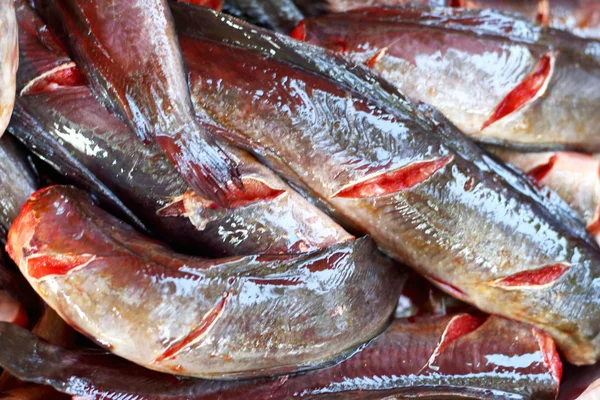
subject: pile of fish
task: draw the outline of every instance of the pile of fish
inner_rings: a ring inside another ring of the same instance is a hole
[[[595,1],[297,0],[0,0],[0,134],[0,217],[0,237],[7,253],[0,253],[0,399],[381,399],[386,398],[593,399],[600,395],[600,171],[600,8]]]

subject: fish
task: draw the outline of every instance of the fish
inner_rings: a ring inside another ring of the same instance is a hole
[[[489,147],[490,151],[504,161],[512,164],[525,172],[540,184],[548,186],[565,200],[577,214],[597,240],[600,240],[600,160],[591,155],[569,152],[518,152],[498,147]]]
[[[20,83],[16,109],[10,129],[11,133],[42,159],[49,163],[72,183],[92,193],[115,214],[145,232],[151,232],[179,250],[216,257],[256,254],[287,254],[313,251],[354,238],[305,199],[247,152],[222,144],[235,159],[247,192],[233,192],[230,206],[225,208],[193,192],[157,146],[140,142],[132,130],[97,101],[77,67],[57,42],[54,46],[43,46],[55,36],[24,0],[19,0],[17,10],[20,32],[21,66],[18,76]],[[212,126],[209,120],[200,122],[209,130]]]
[[[0,323],[0,341],[8,350],[0,354],[0,364],[24,381],[51,385],[61,392],[93,399],[110,398],[134,398],[142,400],[205,400],[223,398],[234,400],[259,399],[281,400],[297,398],[326,399],[377,399],[391,396],[395,398],[467,398],[490,399],[554,399],[557,395],[562,365],[551,339],[529,326],[493,316],[481,320],[469,314],[460,313],[446,316],[416,318],[412,323],[407,320],[395,320],[387,330],[348,359],[333,367],[300,374],[240,381],[210,381],[170,376],[145,369],[110,355],[82,350],[69,350],[44,342],[31,333],[10,324]]]
[[[49,387],[43,386],[27,386],[27,387],[15,389],[8,391],[4,392],[0,392],[0,398],[4,400],[44,400],[48,399],[59,400],[71,400],[71,398],[63,394],[58,393],[53,389]]]
[[[225,3],[225,12],[248,21],[252,23],[269,29],[288,34],[294,29],[304,16],[292,0],[227,0]]]
[[[71,55],[88,81],[97,98],[102,99],[107,107],[117,114],[146,142],[154,141],[177,168],[180,173],[194,191],[222,206],[226,206],[227,198],[226,193],[234,189],[243,190],[243,184],[239,178],[236,165],[197,122],[194,116],[180,51],[166,0],[106,1],[78,0],[35,0],[35,6],[47,23],[68,45]]]
[[[171,4],[189,74],[192,95],[197,111],[208,114],[221,128],[222,138],[251,152],[308,196],[313,198],[353,233],[368,233],[384,253],[416,270],[444,291],[484,311],[528,323],[551,334],[568,361],[577,364],[593,364],[599,357],[598,296],[593,282],[600,274],[600,255],[597,243],[572,211],[556,194],[538,187],[514,167],[507,167],[480,149],[431,107],[406,100],[394,87],[366,69],[322,49],[253,27],[238,20],[187,4]],[[218,58],[219,65],[208,62]]]
[[[217,11],[221,11],[223,7],[223,0],[176,0],[179,1],[187,2],[189,3],[210,8]]]
[[[476,141],[535,151],[565,150],[595,152],[600,149],[599,117],[595,111],[600,104],[600,42],[579,38],[568,33],[533,25],[527,21],[492,10],[442,9],[366,9],[305,19],[292,33],[293,37],[343,54],[355,62],[363,63],[397,86],[408,98],[426,103],[440,111],[462,131]]]
[[[15,97],[16,75],[18,64],[18,49],[17,26],[14,8],[12,0],[1,0],[0,3],[0,136],[3,134],[9,122],[11,115]]]
[[[525,17],[533,23],[539,24],[557,29],[568,31],[578,36],[589,38],[600,39],[600,5],[594,0],[370,0],[366,1],[356,0],[320,0],[312,3],[317,3],[319,12],[314,12],[308,15],[313,16],[321,15],[327,12],[343,12],[368,7],[405,7],[412,8],[435,7],[452,7],[478,9],[492,9]]]
[[[374,244],[367,238],[341,243],[311,253],[279,256],[259,255],[218,259],[199,258],[175,253],[162,243],[143,235],[93,204],[90,198],[78,189],[66,186],[50,186],[35,193],[28,201],[9,232],[7,251],[36,292],[71,326],[113,353],[150,369],[173,374],[216,379],[233,379],[306,370],[338,362],[384,329],[395,307],[404,279],[402,272],[393,262],[376,253]]]

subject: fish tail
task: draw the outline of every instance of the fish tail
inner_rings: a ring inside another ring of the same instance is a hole
[[[156,140],[159,145],[175,165],[192,190],[203,197],[214,202],[223,207],[227,207],[235,198],[234,192],[235,188],[244,191],[244,187],[240,177],[236,162],[210,137],[204,134],[198,124],[192,124],[179,133],[176,137],[157,135]]]

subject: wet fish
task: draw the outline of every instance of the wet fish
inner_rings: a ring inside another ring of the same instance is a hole
[[[600,4],[595,0],[366,0],[318,0],[319,9],[331,12],[343,12],[368,7],[453,7],[479,9],[493,9],[525,17],[532,22],[571,32],[579,36],[584,37],[600,39]],[[325,12],[311,13],[311,16],[321,15]]]
[[[14,139],[7,135],[0,139],[0,237],[0,241],[4,243],[6,240],[6,234],[10,226],[31,194],[37,189],[37,179],[31,165],[27,159],[26,154],[21,147]]]
[[[376,336],[385,326],[394,309],[404,279],[396,265],[376,254],[374,245],[367,238],[347,242],[304,255],[256,256],[211,260],[177,254],[158,242],[147,238],[97,207],[81,192],[69,187],[53,186],[37,192],[30,199],[9,232],[8,252],[29,282],[45,301],[68,323],[114,353],[151,369],[170,373],[208,378],[236,378],[304,370],[337,362],[358,346]]]
[[[548,186],[562,197],[573,209],[587,226],[589,231],[599,240],[600,236],[600,160],[590,155],[568,152],[545,152],[539,153],[510,151],[499,147],[493,147],[491,151],[505,161],[514,165],[528,174],[539,183]]]
[[[21,46],[20,95],[10,131],[38,155],[80,186],[94,193],[121,216],[167,240],[179,249],[218,256],[234,255],[296,253],[311,251],[353,238],[339,226],[304,199],[252,156],[241,150],[227,147],[239,166],[240,176],[246,187],[246,193],[234,192],[228,208],[219,207],[213,202],[195,194],[186,184],[157,146],[141,144],[129,127],[98,103],[79,75],[79,71],[58,44],[52,52],[44,44],[51,32],[23,0],[18,7]],[[210,121],[202,121],[206,129],[211,129]]]
[[[239,179],[235,164],[196,121],[194,117],[180,52],[166,0],[104,1],[82,0],[35,0],[36,9],[40,11],[48,24],[68,42],[74,59],[83,71],[97,97],[103,100],[107,106],[120,115],[141,138],[148,142],[152,138],[176,166],[181,174],[195,192],[221,205],[227,205],[226,193],[234,188],[242,189],[243,185]]]
[[[553,193],[540,191],[528,179],[486,155],[436,112],[425,106],[407,102],[387,83],[364,69],[316,48],[247,25],[205,9],[181,4],[173,6],[196,107],[220,125],[223,136],[255,153],[286,178],[322,203],[341,220],[360,232],[368,232],[384,252],[418,270],[439,287],[485,311],[528,322],[552,334],[569,361],[580,364],[593,363],[600,354],[599,347],[596,279],[600,274],[600,256],[597,244],[572,212]],[[208,60],[220,59],[218,67]]]
[[[1,0],[0,3],[0,137],[5,130],[9,122],[13,107],[15,95],[15,82],[18,63],[18,47],[17,28],[14,7],[12,0]]]
[[[396,321],[382,334],[349,359],[333,367],[304,374],[233,382],[207,381],[173,377],[147,370],[105,354],[92,353],[80,350],[71,351],[47,344],[26,331],[7,324],[0,324],[0,341],[9,351],[0,354],[0,364],[23,380],[51,385],[61,392],[92,398],[128,398],[160,400],[259,399],[280,400],[298,398],[325,399],[378,399],[389,396],[396,398],[426,398],[529,399],[555,399],[562,366],[550,338],[527,326],[492,316],[483,323],[469,314],[456,314],[451,316],[418,319],[413,322]]]
[[[600,117],[596,111],[600,102],[600,42],[582,39],[567,33],[532,25],[526,21],[488,10],[440,9],[370,9],[306,19],[293,33],[293,37],[340,52],[355,61],[363,63],[397,86],[410,98],[424,102],[438,109],[459,128],[476,140],[534,149],[568,149],[592,152],[600,150]]]
[[[224,11],[235,16],[243,19],[260,26],[273,30],[289,34],[304,17],[303,15],[292,0],[226,0]]]

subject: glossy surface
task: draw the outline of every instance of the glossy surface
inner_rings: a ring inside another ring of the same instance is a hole
[[[114,353],[151,369],[182,375],[216,378],[233,378],[305,370],[336,361],[381,331],[394,309],[404,279],[394,264],[376,254],[374,245],[367,239],[347,242],[312,253],[295,256],[254,256],[216,260],[201,259],[177,254],[158,242],[147,238],[98,208],[82,193],[73,188],[56,186],[35,192],[10,230],[7,249],[29,282],[43,299],[71,325]]]
[[[548,197],[520,175],[496,163],[470,143],[454,128],[429,109],[407,103],[376,78],[312,47],[243,27],[241,23],[202,9],[182,6],[174,8],[197,109],[207,113],[223,127],[223,135],[255,152],[297,186],[303,188],[356,230],[369,233],[384,252],[414,268],[444,289],[458,295],[483,310],[528,322],[548,332],[554,337],[568,359],[575,363],[592,363],[600,356],[598,298],[595,283],[600,274],[600,256],[597,245],[564,204],[548,192]],[[450,158],[446,165],[416,185],[394,193],[364,198],[343,198],[334,196],[344,189],[385,173],[394,172],[412,164]],[[569,270],[551,285],[508,288],[494,285],[495,280],[558,264],[569,265]],[[371,101],[356,93],[370,89]],[[209,62],[211,58],[221,60],[218,66]],[[330,75],[338,78],[336,85],[329,79]],[[220,39],[237,47],[219,44]]]
[[[544,152],[540,153],[516,152],[494,147],[490,149],[502,159],[518,167],[540,183],[549,187],[561,196],[573,209],[587,226],[589,231],[598,239],[600,235],[600,161],[593,156],[567,152]]]
[[[431,9],[418,10],[394,9],[370,9],[306,19],[293,36],[344,54],[356,61],[366,63],[409,97],[427,103],[439,110],[464,132],[476,140],[539,148],[568,148],[589,151],[600,150],[600,117],[596,111],[600,103],[600,42],[589,41],[554,30],[548,30],[491,10]]]
[[[291,32],[298,23],[303,19],[303,15],[292,0],[226,0],[224,11],[255,24],[280,32],[287,34]]]
[[[223,208],[193,193],[166,158],[156,146],[141,143],[127,125],[111,114],[96,101],[88,87],[69,83],[69,86],[57,85],[36,94],[20,95],[10,131],[37,154],[74,183],[94,193],[121,216],[141,225],[178,248],[190,252],[221,256],[234,255],[291,253],[312,251],[353,238],[323,213],[304,199],[252,156],[243,151],[231,148],[246,188],[246,194],[233,187],[229,208]],[[17,11],[20,23],[21,58],[20,81],[36,81],[36,73],[47,78],[55,76],[52,71],[61,71],[73,62],[59,49],[50,53],[44,45],[45,37],[38,32],[50,32],[24,3]],[[51,65],[49,73],[42,68],[29,68],[33,65]],[[207,121],[203,121],[208,130],[212,125]]]
[[[37,178],[27,158],[26,154],[18,143],[11,136],[7,135],[0,139],[0,241],[5,242],[7,233],[10,226],[19,213],[26,200],[37,189]]]
[[[0,364],[24,380],[50,384],[59,390],[70,394],[97,398],[128,398],[162,400],[266,399],[277,400],[300,398],[333,399],[378,399],[389,396],[396,398],[408,398],[537,399],[554,399],[558,390],[558,383],[552,371],[560,368],[560,364],[546,364],[540,343],[530,327],[496,317],[478,323],[474,330],[455,337],[444,349],[439,349],[450,326],[475,319],[466,313],[447,317],[421,318],[414,322],[396,321],[381,335],[347,360],[333,367],[304,374],[236,382],[219,382],[177,378],[148,371],[106,355],[81,351],[70,351],[42,343],[27,332],[6,324],[0,324],[0,342],[12,350],[0,355]]]
[[[14,5],[12,0],[1,0],[0,3],[0,137],[5,130],[9,122],[14,103],[15,93],[16,75],[18,63],[18,43],[16,19],[14,9]]]
[[[595,0],[365,0],[319,0],[322,9],[333,12],[342,12],[365,7],[454,7],[481,9],[492,9],[524,16],[532,22],[571,32],[579,36],[600,39],[600,4]]]
[[[176,166],[193,190],[220,204],[226,202],[225,196],[230,184],[240,186],[235,165],[229,158],[212,140],[194,118],[180,53],[166,0],[104,1],[82,0],[35,0],[36,8],[55,31],[60,32],[70,47],[72,56],[88,79],[95,94],[104,101],[109,108],[120,115],[146,143],[152,138]]]

